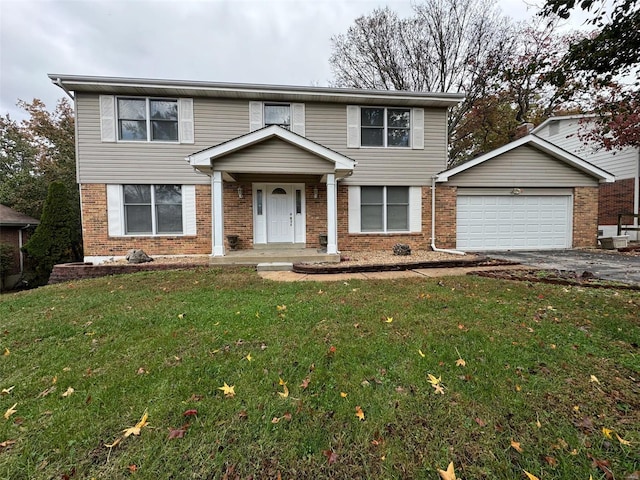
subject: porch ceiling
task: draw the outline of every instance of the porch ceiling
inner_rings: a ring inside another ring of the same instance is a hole
[[[257,173],[263,174],[316,175],[323,176],[329,173],[335,173],[338,179],[351,174],[356,165],[355,161],[333,150],[278,126],[270,126],[195,153],[185,158],[193,168],[204,173],[209,173],[213,170],[225,172],[231,175]]]

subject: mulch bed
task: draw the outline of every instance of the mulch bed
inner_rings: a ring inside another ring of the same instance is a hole
[[[418,262],[409,262],[390,264],[345,265],[335,264],[293,264],[293,272],[308,274],[326,274],[349,273],[361,273],[391,271],[400,271],[431,268],[448,268],[467,267],[516,265],[519,263],[510,261],[482,257],[468,260],[449,260]]]
[[[586,271],[579,275],[575,271],[557,270],[525,269],[510,270],[498,270],[474,271],[468,272],[467,275],[472,275],[505,280],[522,281],[534,283],[545,283],[559,285],[576,286],[594,288],[629,290],[640,291],[640,286],[620,283],[601,279]]]

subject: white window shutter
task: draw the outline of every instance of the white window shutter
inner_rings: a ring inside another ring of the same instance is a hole
[[[345,108],[347,108],[347,148],[360,148],[360,108],[357,106],[349,105]]]
[[[348,233],[361,233],[361,214],[360,210],[361,206],[360,186],[348,186]]]
[[[183,224],[183,231],[184,235],[197,235],[196,224],[196,206],[195,185],[183,185],[182,188]]]
[[[305,104],[301,103],[291,103],[292,119],[292,131],[302,136],[305,136]]]
[[[424,109],[420,108],[412,108],[412,149],[424,149]]]
[[[250,132],[263,128],[264,124],[263,115],[263,102],[249,102],[249,112]]]
[[[409,187],[409,228],[410,232],[422,232],[422,187],[416,186],[412,187]]]
[[[180,143],[194,143],[194,129],[193,98],[180,98],[178,101],[179,134]]]
[[[115,96],[111,95],[100,95],[99,101],[100,107],[100,117],[101,139],[104,142],[116,142],[116,117]]]
[[[107,201],[108,225],[108,236],[122,236],[124,231],[123,224],[123,210],[122,185],[106,185]]]

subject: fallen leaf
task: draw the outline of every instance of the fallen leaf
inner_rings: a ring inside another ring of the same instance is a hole
[[[178,313],[178,318],[181,320],[183,320],[185,315],[184,313],[180,313],[179,315]]]
[[[5,356],[9,356],[11,352],[10,351],[9,349],[5,347],[5,349],[3,355]]]
[[[169,432],[168,439],[177,439],[182,438],[184,437],[186,432],[189,427],[189,424],[186,424],[181,427],[174,429],[169,428]]]
[[[483,420],[476,416],[475,421],[480,427],[484,427],[486,426],[486,422],[483,421]]]
[[[600,384],[599,380],[598,379],[595,375],[590,375],[590,381],[591,383],[595,383]]]
[[[432,386],[434,389],[434,393],[444,395],[444,389],[442,385],[440,384],[433,384]]]
[[[104,444],[104,446],[110,449],[114,448],[115,447],[121,443],[122,437],[118,437],[113,443],[109,444]]]
[[[453,462],[450,462],[448,466],[446,471],[445,471],[438,469],[438,472],[442,480],[456,480],[456,476]]]
[[[557,464],[558,463],[556,458],[551,456],[545,456],[544,458],[547,463],[551,466],[556,466]]]
[[[327,457],[328,463],[330,465],[334,464],[337,460],[338,456],[336,453],[331,450],[325,450],[321,453],[323,453],[323,455]]]
[[[462,366],[462,367],[466,366],[466,362],[462,358],[458,358],[456,362],[456,366]]]
[[[246,355],[245,359],[249,362],[251,362],[253,359],[250,353]]]
[[[605,427],[602,427],[602,432],[605,437],[609,439],[612,439],[611,433],[612,434],[613,432],[614,431]]]
[[[280,384],[283,388],[283,392],[278,392],[278,393],[281,397],[286,398],[289,396],[289,391],[286,382],[284,382],[282,378],[279,378],[279,386]]]
[[[136,371],[137,375],[147,374],[149,372],[146,370],[142,367],[141,367]]]
[[[246,410],[242,410],[238,413],[238,417],[242,420],[247,420],[248,418],[248,413]]]
[[[148,424],[147,420],[149,416],[146,409],[141,419],[134,427],[130,427],[124,430],[123,429],[124,437],[128,437],[131,435],[139,436],[142,428]]]
[[[348,394],[345,392],[340,392],[340,396],[343,398],[346,398]]]
[[[510,446],[520,453],[523,453],[523,450],[520,443],[513,440],[511,440]]]
[[[518,384],[516,384],[515,389],[518,393],[519,392],[522,390],[522,387]]]
[[[332,355],[335,354],[336,350],[337,350],[335,346],[332,345],[329,349],[328,351],[328,355]]]
[[[590,454],[586,454],[592,461],[592,466],[600,469],[604,473],[606,480],[614,480],[614,477],[610,467],[610,462],[606,460],[601,460],[594,457]]]
[[[310,382],[310,378],[308,377],[306,377],[302,382],[300,385],[300,388],[304,389],[308,388]]]
[[[360,406],[356,406],[355,408],[356,412],[356,416],[360,421],[364,421],[365,417],[365,415],[361,407]]]
[[[538,477],[530,473],[525,470],[523,470],[529,480],[541,480]]]
[[[536,415],[536,424],[537,428],[541,428],[542,426],[541,422],[540,422],[537,413]]]
[[[277,311],[286,311],[287,308],[286,305],[277,305]]]
[[[190,410],[186,410],[183,414],[183,416],[197,416],[198,412],[196,409],[188,409]]]
[[[138,467],[134,464],[132,464],[127,467],[130,473],[135,473],[138,469]]]
[[[418,351],[419,355],[423,358],[427,356],[419,349]]]
[[[392,323],[393,321],[393,317],[386,317],[385,323]]]
[[[616,432],[615,435],[619,442],[623,445],[630,446],[632,442],[622,439]]]
[[[7,388],[5,388],[0,391],[0,395],[2,395],[2,396],[10,394],[15,387],[15,385]]]
[[[437,385],[441,383],[441,377],[436,378],[436,377],[431,374],[428,374],[429,382],[429,383],[433,385]]]
[[[17,404],[16,402],[13,406],[8,409],[7,410],[4,414],[4,418],[8,420],[10,416],[17,412],[18,411],[14,408],[18,405]]]
[[[17,443],[16,442],[15,440],[4,440],[6,441],[0,442],[0,448],[6,448],[13,444]]]
[[[62,396],[60,397],[68,397],[72,395],[75,391],[72,387],[68,387],[66,391],[60,395]]]
[[[272,424],[276,424],[280,422],[281,418],[279,417],[274,417],[271,421]]]
[[[217,389],[223,391],[224,396],[230,398],[234,397],[235,395],[234,385],[229,386],[225,381],[223,386]]]

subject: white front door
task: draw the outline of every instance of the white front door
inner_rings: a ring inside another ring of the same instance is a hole
[[[283,185],[277,186],[273,185],[269,185],[267,191],[266,199],[267,236],[267,243],[294,243],[294,202],[293,187],[290,185]]]

